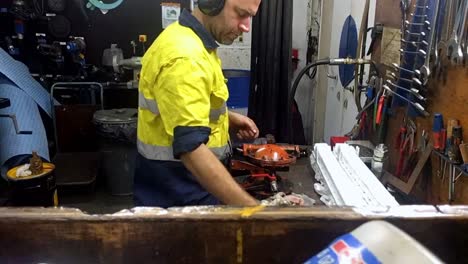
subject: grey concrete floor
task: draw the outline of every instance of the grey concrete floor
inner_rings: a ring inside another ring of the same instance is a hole
[[[59,202],[59,206],[77,208],[89,214],[109,214],[117,212],[124,209],[128,209],[133,207],[133,198],[131,195],[123,196],[116,196],[111,194],[109,190],[104,186],[98,186],[93,190],[80,189],[70,190],[59,190],[58,194]]]

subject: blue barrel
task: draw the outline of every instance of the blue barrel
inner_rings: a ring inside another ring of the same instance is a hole
[[[225,69],[227,70],[223,70],[224,76],[228,80],[227,84],[229,92],[229,98],[227,102],[227,106],[232,109],[243,108],[247,108],[248,106],[249,97],[250,77],[250,70],[231,70]]]

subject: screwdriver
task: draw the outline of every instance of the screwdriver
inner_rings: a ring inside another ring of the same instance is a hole
[[[441,113],[435,113],[434,115],[433,122],[433,126],[432,130],[433,134],[433,139],[434,149],[437,151],[441,151],[442,147],[442,143],[443,137],[442,132],[443,134],[443,117]],[[440,171],[442,168],[443,158],[439,156],[439,167],[437,173],[439,177],[440,175]]]
[[[442,136],[443,122],[443,118],[442,114],[438,113],[436,113],[434,114],[433,125],[433,130],[432,128],[433,135],[434,149],[440,152],[442,143],[441,142]]]
[[[455,126],[454,128],[453,126],[452,139],[452,145],[448,152],[449,156],[449,159],[456,164],[458,164],[462,163],[462,158],[459,145],[462,144],[462,127],[460,126]]]
[[[451,149],[453,142],[453,136],[452,138],[453,132],[453,128],[457,126],[458,126],[459,122],[457,119],[449,119],[447,123],[447,130],[446,141],[445,150],[445,154],[448,155],[448,151]]]
[[[468,144],[464,143],[465,144],[460,144],[460,151],[462,156],[463,162],[462,168],[466,171],[464,172],[468,172],[467,167],[468,169]]]

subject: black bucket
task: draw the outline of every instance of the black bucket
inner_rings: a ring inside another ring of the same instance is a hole
[[[137,151],[136,145],[137,129],[137,117],[138,109],[125,108],[123,109],[118,109],[102,110],[96,111],[93,118],[99,138],[98,143],[100,152],[103,154],[103,162],[102,166],[108,187],[112,195],[121,196],[125,196],[132,195],[133,191],[133,184],[135,163]]]
[[[38,175],[22,177],[16,177],[16,171],[20,166],[11,169],[6,173],[11,187],[11,192],[8,204],[14,206],[57,206],[58,202],[56,182],[55,171],[55,166],[50,163],[43,163],[44,172],[42,174]]]

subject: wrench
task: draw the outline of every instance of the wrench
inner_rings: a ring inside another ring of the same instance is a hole
[[[429,31],[431,29],[431,25],[430,21],[426,20],[425,21],[421,23],[415,22],[411,22],[407,20],[406,19],[404,23],[407,28],[411,26],[418,26],[423,27],[421,26],[426,26]]]
[[[403,66],[405,65],[414,64],[413,59],[414,56],[406,56],[409,55],[418,55],[417,49],[421,47],[422,46],[428,44],[426,40],[427,32],[426,34],[427,29],[431,27],[431,22],[427,18],[428,5],[427,5],[430,0],[420,0],[417,1],[414,13],[412,14],[418,16],[416,17],[413,16],[413,21],[411,22],[407,20],[403,21],[406,28],[401,42],[406,45],[402,47],[405,49],[400,49],[401,63],[403,64],[397,65],[392,65],[395,69],[401,71],[399,75],[401,76],[401,72],[410,73],[412,76],[419,75],[419,70],[412,70],[413,67]],[[413,50],[413,47],[416,48],[416,50]]]
[[[427,5],[423,6],[419,5],[415,5],[415,9],[423,9],[430,10],[430,7]]]
[[[455,20],[455,22],[452,29],[452,34],[447,44],[447,53],[448,57],[453,64],[458,64],[458,62],[463,54],[460,55],[461,48],[460,47],[459,41],[460,41],[459,37],[459,33],[462,27],[461,23],[466,19],[462,19],[462,15],[466,14],[465,13],[466,1],[462,1],[457,8]]]
[[[452,54],[451,59],[452,64],[456,65],[460,65],[463,61],[463,54],[464,40],[466,25],[466,21],[468,14],[468,1],[466,0],[464,2],[464,6],[462,12],[462,16],[464,17],[460,20],[463,21],[458,26],[458,44],[457,50],[454,50]]]
[[[464,55],[464,63],[466,67],[468,63],[468,34],[465,30],[465,36],[464,41],[462,45],[464,48],[463,47]]]
[[[404,47],[408,47],[407,44],[411,44],[414,48],[418,48],[420,44],[421,45],[425,45],[428,43],[425,41],[407,41],[403,39],[400,41],[407,46]]]
[[[428,16],[427,14],[419,15],[418,15],[414,13],[409,14],[413,17],[418,18],[425,18],[423,19],[427,20]]]
[[[424,51],[423,50],[415,51],[407,51],[403,49],[398,50],[401,52],[399,53],[410,54],[420,54],[423,58],[427,57],[424,55],[426,55]],[[423,51],[423,53],[420,52]]]
[[[405,97],[400,95],[392,90],[388,85],[383,85],[383,88],[393,94],[410,104],[414,107],[419,111],[424,114],[425,117],[430,116],[428,112],[426,112],[423,106],[418,103],[416,103],[410,100]]]
[[[428,49],[427,48],[427,53],[423,50],[419,50],[419,52],[423,54],[425,56],[425,60],[423,65],[420,69],[421,74],[420,78],[423,84],[426,85],[428,81],[431,74],[430,67],[430,61],[431,55],[433,58],[433,47],[435,40],[437,29],[437,20],[440,7],[440,0],[434,0],[436,1],[434,17],[434,25],[431,31],[431,32]]]
[[[402,16],[402,21],[406,21],[407,17],[407,13],[410,3],[410,1],[408,0],[400,0],[400,5]],[[402,29],[404,28],[402,24]]]
[[[420,75],[420,71],[418,70],[411,70],[401,67],[397,64],[396,63],[392,63],[392,67],[393,66],[395,70],[399,70],[404,71],[411,74],[418,76]]]
[[[450,37],[449,32],[452,32],[453,15],[455,11],[455,6],[454,1],[448,0],[445,3],[446,6],[444,7],[445,11],[444,22],[443,21],[444,28],[442,32],[441,38],[437,45],[437,59],[435,65],[437,74],[439,81],[441,77],[442,77],[446,67],[446,62],[445,58],[448,57],[447,54],[448,41]]]
[[[468,29],[466,25],[466,22],[468,14],[468,1],[466,0],[465,1],[465,12],[463,16],[463,20],[460,26],[460,29],[458,33],[460,44],[458,50],[455,52],[458,54],[452,54],[452,63],[458,65],[456,64],[460,65],[463,61],[464,58],[466,61],[466,40],[467,32],[466,32]]]
[[[405,30],[405,33],[411,36],[416,36],[420,37],[419,36],[424,38],[426,35],[426,33],[425,32],[415,33],[408,31],[410,30]]]
[[[416,98],[417,99],[421,101],[426,101],[426,98],[421,95],[418,90],[414,88],[410,88],[410,89],[397,85],[393,83],[389,80],[386,80],[386,83],[394,87],[410,93],[414,95]]]
[[[415,84],[418,86],[422,86],[422,84],[420,80],[416,78],[408,79],[400,77],[397,77],[395,73],[391,72],[387,77],[393,79],[395,81],[403,81],[408,83]]]
[[[404,39],[401,39],[401,42],[405,44],[410,44],[417,48],[420,45],[428,46],[429,44],[428,42],[424,40],[420,41],[408,41]]]

